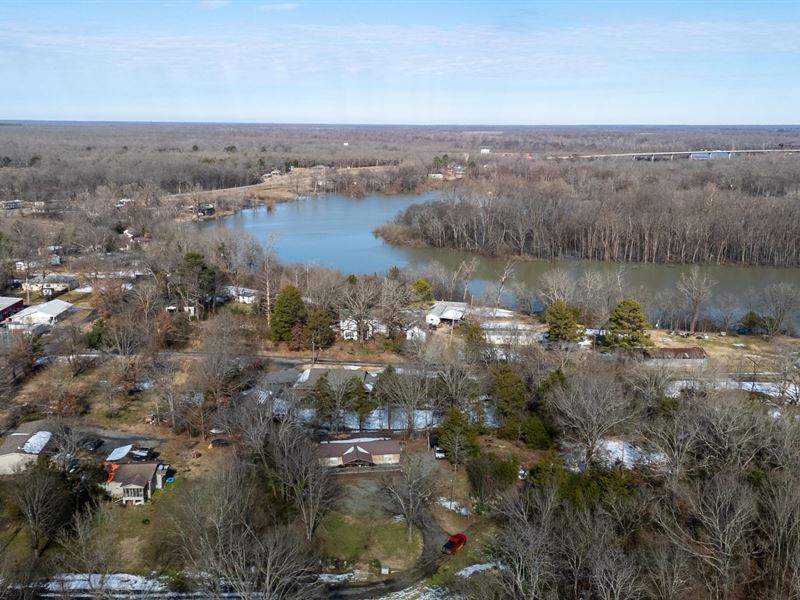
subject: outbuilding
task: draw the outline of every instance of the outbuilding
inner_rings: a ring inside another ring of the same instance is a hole
[[[9,475],[25,469],[30,463],[35,462],[51,443],[52,435],[51,431],[41,430],[23,431],[22,426],[20,430],[10,433],[0,445],[0,475]]]
[[[19,327],[29,327],[35,325],[53,325],[68,315],[73,307],[71,303],[56,299],[45,303],[30,306],[16,313],[9,318],[10,328]]]
[[[467,303],[440,301],[433,305],[426,315],[426,323],[431,327],[437,327],[444,322],[448,323],[452,326],[463,320],[467,309]]]
[[[17,313],[23,309],[23,301],[21,298],[11,297],[4,297],[0,296],[0,322]]]

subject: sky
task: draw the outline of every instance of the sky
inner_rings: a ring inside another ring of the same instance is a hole
[[[576,124],[800,124],[800,1],[607,2],[463,1],[312,1],[270,2],[265,0],[37,1],[0,1],[0,120],[191,121],[278,123],[571,125]]]

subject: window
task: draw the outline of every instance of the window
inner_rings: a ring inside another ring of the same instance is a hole
[[[143,497],[144,493],[143,488],[139,487],[124,488],[124,496],[132,498],[139,498]]]

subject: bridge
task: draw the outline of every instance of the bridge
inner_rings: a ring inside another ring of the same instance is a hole
[[[647,160],[651,161],[695,158],[701,160],[726,159],[738,155],[769,154],[783,154],[800,153],[800,148],[785,149],[776,148],[774,149],[716,150],[701,149],[697,150],[639,152],[594,154],[583,154],[553,155],[544,157],[548,160],[604,159],[609,158],[629,158],[633,160]]]

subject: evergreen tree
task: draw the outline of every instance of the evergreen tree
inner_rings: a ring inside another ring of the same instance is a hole
[[[462,411],[456,408],[451,408],[447,414],[439,429],[438,440],[439,445],[445,450],[448,459],[456,470],[468,457],[476,455],[478,451],[477,436],[477,431],[470,423]]]
[[[432,286],[424,279],[420,278],[413,283],[413,290],[416,300],[420,302],[429,302],[434,299]]]
[[[549,306],[545,314],[545,320],[549,328],[549,339],[554,342],[564,341],[565,342],[579,342],[582,338],[582,332],[577,320],[577,316],[576,311],[567,306],[563,301],[559,300]]]
[[[491,392],[495,400],[499,414],[504,419],[519,418],[525,408],[525,384],[510,364],[504,363],[494,364],[490,369],[491,385]]]
[[[350,404],[357,413],[359,422],[359,430],[363,429],[364,421],[371,412],[377,408],[377,403],[364,385],[361,379],[353,376],[349,383]]]
[[[325,309],[318,309],[311,312],[308,317],[305,329],[306,337],[308,346],[315,350],[331,347],[335,340],[335,334],[331,327],[332,323],[330,315]]]
[[[328,380],[327,372],[317,379],[308,395],[308,399],[313,405],[317,412],[317,416],[320,421],[330,423],[336,415],[334,415],[334,400],[333,391]]]
[[[645,331],[651,327],[645,317],[641,304],[633,299],[626,299],[619,303],[611,315],[607,324],[603,343],[606,347],[628,349],[650,346],[652,342]]]
[[[288,285],[280,290],[273,309],[271,339],[275,342],[290,341],[293,328],[299,323],[301,324],[305,322],[306,312],[299,289],[292,285]]]

